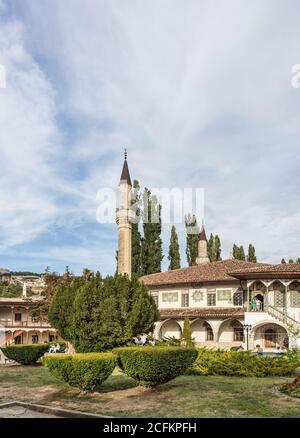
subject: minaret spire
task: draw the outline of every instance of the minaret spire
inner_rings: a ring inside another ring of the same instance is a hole
[[[127,160],[127,151],[125,148],[124,153],[124,161],[119,186],[119,197],[116,215],[116,220],[118,227],[118,274],[127,274],[130,279],[131,275],[131,232],[132,234],[131,215],[132,212],[131,207],[132,198],[131,200],[132,192],[131,194],[132,187],[130,175]]]
[[[204,224],[202,221],[202,226],[201,230],[199,234],[198,249],[198,256],[196,260],[196,262],[198,265],[203,263],[207,263],[210,262],[208,255],[207,246],[207,239]]]
[[[121,175],[120,182],[126,182],[131,188],[132,186],[129,169],[128,167],[127,156],[127,150],[125,147],[124,152],[124,162],[122,171]]]

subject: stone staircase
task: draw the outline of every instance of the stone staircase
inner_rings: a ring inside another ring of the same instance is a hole
[[[282,311],[275,307],[271,305],[268,305],[267,313],[277,320],[294,329],[294,328],[300,330],[300,322],[291,317],[287,315]]]

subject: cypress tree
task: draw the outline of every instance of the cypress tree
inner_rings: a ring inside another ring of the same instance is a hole
[[[170,239],[169,252],[168,259],[170,262],[169,266],[169,270],[178,269],[180,268],[180,253],[178,240],[178,236],[176,231],[176,227],[173,225],[171,229],[171,235]]]
[[[284,258],[282,258],[281,263],[282,264],[286,264],[286,262]]]
[[[132,223],[132,273],[138,276],[142,275],[141,274],[141,241],[142,243],[141,235],[139,230],[139,226],[141,211],[140,205],[141,203],[141,199],[139,182],[136,180],[134,180],[133,185],[134,192],[133,193],[133,199],[132,201],[135,207],[136,217],[136,222]]]
[[[161,206],[158,202],[157,197],[152,195],[146,187],[143,194],[143,236],[141,248],[141,253],[142,257],[141,262],[141,270],[143,275],[153,274],[151,273],[161,272],[161,264],[163,257],[162,243],[161,234],[162,230],[161,219]]]
[[[192,333],[190,325],[189,317],[186,315],[184,318],[184,323],[182,337],[186,342],[186,346],[189,347],[193,347]]]
[[[198,255],[198,250],[199,228],[197,224],[197,220],[195,216],[190,214],[188,214],[185,219],[186,235],[186,253],[188,264],[189,266],[193,266],[196,265],[196,259]]]
[[[256,263],[257,262],[257,258],[255,254],[255,247],[251,244],[249,244],[248,251],[247,260],[248,262],[252,262]]]
[[[246,259],[246,258],[243,246],[241,245],[239,249],[239,260],[241,260],[245,261]]]
[[[211,262],[213,262],[221,260],[221,243],[220,239],[218,235],[215,235],[215,236],[211,233],[208,243],[207,247],[208,251],[208,256]]]
[[[215,261],[219,261],[222,260],[221,255],[221,243],[220,239],[218,235],[216,235],[214,244],[215,248],[214,252],[215,254]]]
[[[242,244],[240,247],[235,244],[233,246],[232,255],[233,253],[233,258],[239,260],[246,260],[246,258],[243,246]]]

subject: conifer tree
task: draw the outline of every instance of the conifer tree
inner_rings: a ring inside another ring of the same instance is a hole
[[[241,260],[245,261],[246,259],[246,258],[243,246],[241,245],[239,249],[239,260]]]
[[[169,251],[168,260],[170,261],[169,266],[169,270],[179,269],[180,267],[180,251],[177,232],[176,231],[176,227],[173,225],[171,229],[171,235],[170,240]]]
[[[134,192],[133,193],[133,202],[135,210],[136,217],[136,221],[132,225],[132,273],[138,276],[142,275],[141,274],[141,243],[142,242],[141,235],[139,229],[139,225],[141,213],[141,199],[139,182],[136,180],[134,180],[133,185]]]
[[[246,259],[246,258],[243,246],[241,245],[240,247],[235,244],[233,246],[232,254],[234,259],[241,260],[245,261]]]
[[[247,260],[248,262],[252,262],[256,263],[257,262],[257,258],[255,254],[255,247],[251,244],[249,244],[248,251]]]
[[[146,187],[143,194],[143,236],[141,248],[141,270],[143,275],[146,275],[154,273],[161,272],[161,264],[163,257],[162,243],[161,234],[162,230],[161,219],[161,206],[158,202],[157,197],[151,194],[151,193]]]
[[[60,285],[50,307],[49,317],[52,324],[65,339],[70,341],[75,348],[77,352],[92,352],[109,350],[117,346],[124,345],[137,336],[152,331],[154,323],[159,317],[153,298],[149,294],[148,289],[135,276],[131,281],[127,276],[119,275],[103,278],[98,273],[88,278],[84,276],[72,279],[69,284]]]
[[[190,325],[189,317],[186,315],[184,319],[184,324],[183,328],[182,337],[185,341],[187,347],[193,347],[192,333]]]
[[[286,262],[284,258],[282,258],[281,263],[282,264],[286,264]]]
[[[197,224],[197,220],[195,216],[190,214],[188,214],[185,219],[186,235],[186,253],[188,264],[189,266],[193,266],[196,265],[196,259],[198,255],[198,246],[199,232],[199,228]]]
[[[221,260],[221,243],[220,239],[218,235],[213,236],[212,232],[208,241],[207,248],[208,252],[208,256],[211,262],[213,262]]]

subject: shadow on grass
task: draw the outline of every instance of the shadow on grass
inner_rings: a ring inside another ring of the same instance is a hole
[[[130,389],[128,388],[133,388],[138,386],[136,382],[131,378],[123,374],[120,374],[116,375],[112,375],[98,387],[95,391],[95,392],[104,393],[116,391]]]

